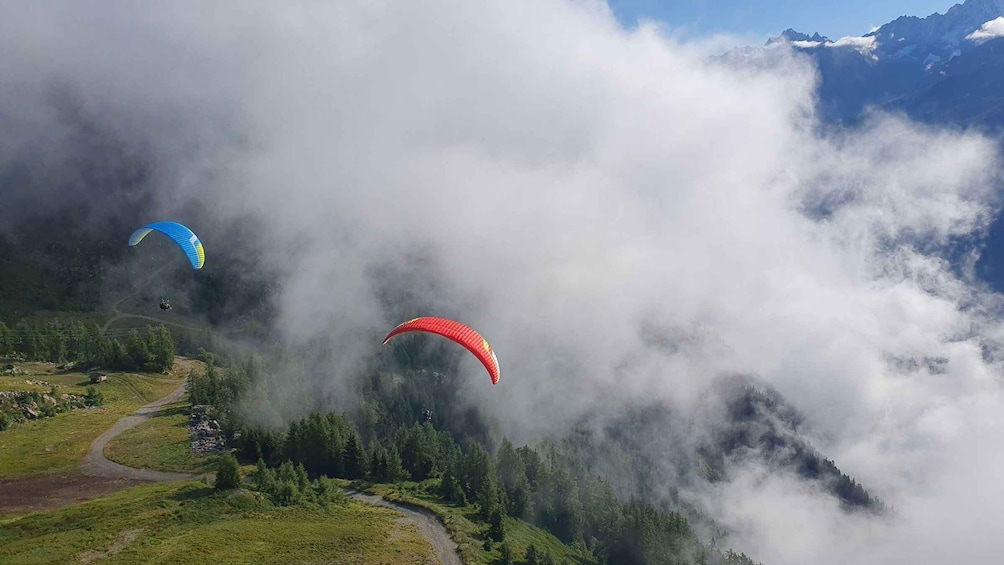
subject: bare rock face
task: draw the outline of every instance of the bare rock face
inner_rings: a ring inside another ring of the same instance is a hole
[[[199,455],[217,455],[226,451],[226,440],[220,425],[218,421],[209,417],[207,408],[203,406],[193,406],[189,426],[192,451]]]

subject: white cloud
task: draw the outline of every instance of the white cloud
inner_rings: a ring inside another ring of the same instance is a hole
[[[876,35],[859,37],[853,36],[843,37],[834,42],[827,44],[831,47],[850,47],[856,50],[863,55],[868,56],[870,55],[872,59],[877,59],[873,52],[877,46],[876,39]]]
[[[1004,441],[999,363],[981,352],[1004,337],[994,297],[956,277],[941,259],[912,244],[920,238],[933,247],[986,228],[998,184],[996,146],[980,136],[932,130],[882,116],[860,131],[820,137],[811,111],[816,74],[801,59],[777,56],[768,70],[731,70],[704,63],[709,46],[675,41],[649,25],[623,31],[603,3],[524,1],[330,4],[238,3],[184,10],[179,4],[25,4],[0,17],[0,74],[28,93],[54,77],[77,86],[89,109],[126,128],[149,132],[165,187],[165,206],[187,196],[222,214],[256,209],[266,221],[269,263],[283,267],[280,326],[291,340],[321,339],[332,363],[323,382],[283,376],[319,398],[346,396],[345,378],[376,353],[388,324],[368,273],[386,263],[417,269],[403,258],[419,249],[436,281],[417,291],[424,300],[455,312],[491,340],[505,372],[493,388],[476,362],[467,358],[458,369],[470,377],[466,397],[498,415],[508,433],[522,438],[561,429],[562,423],[614,398],[657,399],[684,404],[721,371],[752,372],[771,383],[809,415],[818,445],[845,470],[900,510],[900,519],[886,525],[847,515],[795,480],[750,474],[704,500],[711,512],[736,529],[738,547],[769,563],[935,563],[943,555],[962,562],[1002,551],[997,528],[1004,520],[999,457],[983,447]],[[679,329],[692,339],[676,355],[655,351],[638,338],[641,322]],[[888,356],[948,358],[946,373],[904,373],[888,364]],[[34,108],[7,88],[6,107]],[[871,44],[845,38],[844,44],[867,50]]]
[[[1004,15],[995,19],[986,22],[977,30],[966,36],[966,38],[977,43],[981,43],[985,41],[999,37],[1004,37]]]

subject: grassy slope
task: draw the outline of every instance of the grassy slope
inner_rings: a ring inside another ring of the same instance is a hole
[[[404,493],[396,485],[374,485],[368,490],[389,500],[407,503],[429,509],[439,517],[457,544],[463,561],[469,565],[487,565],[497,562],[501,557],[498,544],[489,552],[484,551],[483,542],[487,528],[478,518],[476,509],[470,506],[460,507],[440,501],[434,496],[427,494],[429,490],[437,488],[438,480],[431,480],[421,484],[404,482]],[[531,543],[538,549],[551,554],[557,563],[569,563],[579,565],[589,565],[597,563],[588,553],[577,551],[565,545],[553,535],[524,521],[506,518],[506,539],[519,563]]]
[[[417,532],[414,526],[397,524],[398,514],[390,510],[351,502],[314,508],[292,507],[278,508],[251,493],[215,494],[202,484],[190,483],[149,485],[127,489],[111,496],[52,511],[0,521],[0,563],[18,564],[86,562],[92,560],[104,563],[313,563],[398,564],[434,563],[431,546]]]
[[[141,406],[168,394],[182,383],[181,376],[185,368],[193,366],[190,360],[180,360],[173,375],[149,375],[130,373],[109,373],[109,381],[95,386],[105,397],[105,406],[59,414],[54,417],[17,424],[0,433],[0,477],[10,478],[45,472],[64,472],[72,469],[81,462],[92,441],[107,430],[120,418],[132,413]],[[25,380],[37,380],[57,385],[60,393],[84,394],[89,383],[84,373],[59,373],[51,363],[18,363],[28,374],[15,377],[0,376],[0,390],[25,390],[32,389],[47,392],[49,387],[28,385]]]
[[[199,456],[192,454],[188,428],[190,405],[187,400],[166,405],[158,414],[136,427],[125,432],[110,442],[105,449],[105,455],[111,460],[133,468],[145,468],[162,471],[199,473],[214,470],[215,457]]]
[[[312,561],[323,554],[340,556],[339,563],[421,563],[429,545],[410,528],[387,526],[378,537],[344,525],[332,538],[331,520],[338,519],[379,529],[393,522],[394,512],[355,504],[327,509],[277,508],[248,496],[231,499],[210,498],[204,486],[163,485],[131,489],[115,495],[47,513],[0,520],[0,563],[43,563],[97,559],[106,562],[148,561],[169,563],[268,562]],[[121,417],[175,389],[190,369],[202,370],[202,363],[180,357],[170,375],[109,374],[109,382],[98,386],[107,401],[102,408],[62,414],[50,419],[22,424],[0,434],[0,476],[10,477],[70,470],[78,464],[92,441]],[[115,439],[106,448],[106,457],[128,466],[180,472],[211,470],[214,458],[194,457],[190,452],[187,426],[188,400],[167,405],[164,411]],[[500,558],[498,543],[490,553],[483,550],[486,526],[478,521],[475,508],[445,504],[426,493],[436,485],[405,483],[405,492],[392,485],[377,485],[370,490],[387,498],[428,508],[439,516],[458,545],[465,564],[488,565]],[[562,562],[584,565],[595,563],[591,556],[565,546],[551,534],[522,521],[508,519],[507,540],[515,555],[522,557],[530,543]],[[19,363],[29,374],[16,377],[0,377],[0,390],[49,390],[24,381],[30,379],[61,385],[60,392],[85,393],[86,376],[79,373],[57,374],[51,364]],[[171,521],[172,529],[153,535],[147,528],[163,529],[157,520]],[[187,548],[198,548],[199,557],[189,560]],[[88,528],[73,528],[87,522]]]

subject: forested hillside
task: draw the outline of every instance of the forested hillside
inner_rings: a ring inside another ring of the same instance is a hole
[[[774,383],[817,383],[855,398],[837,409],[878,427],[884,409],[847,359],[859,355],[874,360],[904,344],[887,336],[923,325],[903,312],[953,312],[963,291],[953,285],[945,303],[923,284],[949,279],[922,243],[906,242],[899,251],[931,271],[901,274],[871,232],[920,233],[938,246],[941,232],[923,235],[944,205],[959,205],[944,237],[966,236],[957,255],[972,258],[984,203],[947,172],[934,189],[920,180],[931,157],[904,158],[932,145],[933,136],[903,147],[879,139],[882,159],[863,154],[876,140],[848,133],[845,142],[816,137],[802,112],[808,73],[787,85],[698,63],[655,38],[613,28],[593,14],[555,18],[559,12],[538,14],[544,21],[589,22],[560,56],[537,67],[541,48],[512,65],[538,74],[530,87],[490,72],[494,51],[471,59],[461,43],[422,58],[447,61],[442,77],[409,61],[401,77],[351,72],[314,54],[360,55],[348,44],[319,49],[280,34],[266,45],[292,48],[252,62],[212,59],[239,53],[260,56],[259,45],[212,33],[191,47],[193,68],[162,83],[127,74],[65,76],[5,97],[0,120],[0,357],[127,371],[164,371],[178,351],[207,361],[207,372],[189,377],[190,402],[211,407],[242,464],[256,466],[246,484],[278,505],[312,504],[332,493],[327,477],[449,508],[471,522],[483,553],[500,562],[637,564],[754,563],[731,547],[755,547],[758,530],[737,541],[721,522],[761,519],[719,511],[737,500],[707,500],[751,467],[811,489],[822,507],[867,520],[886,511],[884,503],[808,439],[809,419],[753,375],[762,370]],[[979,120],[984,110],[943,105],[997,80],[978,73],[1000,50],[999,39],[940,64],[950,76],[911,98],[886,87],[902,75],[873,66],[867,48],[786,33],[781,38],[815,58],[822,74],[820,110],[830,126],[853,127],[845,117],[879,101],[934,122]],[[465,318],[502,343],[502,401],[491,404],[461,384],[462,348],[416,337],[378,350],[380,329],[425,313]],[[189,224],[207,246],[205,268],[194,271],[172,245],[155,237],[129,248],[132,230],[159,219]],[[595,39],[599,54],[642,45],[661,73],[645,66],[633,80],[605,71],[639,58],[634,50],[557,73]],[[812,199],[818,178],[850,191],[820,217],[781,202]],[[912,345],[937,350],[948,328],[979,326],[945,315]],[[578,403],[514,441],[530,407],[542,411]],[[649,316],[682,331],[657,348],[642,335]],[[444,90],[397,99],[402,82],[423,83],[427,71]],[[160,45],[172,70],[188,44],[169,30]],[[896,371],[877,362],[860,372],[879,380]],[[302,85],[285,78],[301,62],[311,71]],[[740,352],[719,364],[716,340]],[[372,39],[391,58],[414,53]],[[498,54],[523,40],[503,32]],[[978,148],[965,146],[972,170],[982,158]],[[538,396],[511,411],[505,402]],[[555,3],[542,9],[566,10],[577,3]],[[157,96],[127,86],[152,84]],[[316,79],[333,70],[334,87]],[[999,110],[988,94],[979,107]],[[912,215],[916,198],[930,206]],[[547,538],[530,551],[524,541]]]
[[[497,426],[471,405],[462,409],[451,367],[457,367],[457,352],[445,347],[396,347],[391,359],[360,375],[353,385],[362,402],[347,412],[316,412],[278,428],[263,426],[241,403],[256,385],[268,386],[266,375],[291,359],[303,359],[310,354],[274,347],[237,362],[227,355],[201,354],[210,364],[206,375],[190,381],[192,403],[213,405],[242,461],[275,470],[257,472],[254,485],[286,503],[297,503],[310,496],[305,482],[289,474],[300,465],[309,478],[328,477],[410,485],[413,492],[470,510],[499,559],[506,553],[505,520],[519,519],[547,530],[562,542],[605,563],[753,563],[728,549],[727,534],[674,493],[693,486],[689,471],[671,477],[651,455],[651,446],[637,443],[635,438],[675,436],[690,424],[659,406],[630,408],[618,419],[604,421],[601,432],[587,418],[567,436],[552,438],[538,446],[516,446],[500,435]],[[746,454],[767,454],[779,470],[790,470],[821,483],[848,506],[881,509],[881,504],[796,435],[799,416],[775,394],[767,394],[739,379],[727,382],[719,392],[729,408],[715,423],[710,441],[689,451],[666,446],[681,466],[710,482],[727,479],[731,465]],[[12,318],[0,323],[0,355],[63,363],[71,362],[122,370],[158,370],[173,357],[175,341],[166,327],[110,335],[81,323],[39,322]],[[202,279],[195,297],[229,293],[228,277]],[[69,278],[67,296],[88,296],[88,285],[100,286],[99,274],[93,280]],[[37,293],[21,295],[20,307],[48,309],[53,306]],[[46,252],[55,264],[79,250],[50,245]],[[236,284],[235,296],[253,296],[254,292]],[[392,290],[385,299],[393,301],[397,295]],[[97,302],[79,308],[95,309]]]
[[[404,381],[391,375],[375,376],[360,385],[367,402],[352,412],[316,412],[290,423],[284,430],[253,425],[235,402],[261,378],[264,368],[259,359],[225,360],[209,354],[206,374],[191,376],[192,402],[213,405],[242,461],[258,465],[251,482],[278,503],[293,504],[319,496],[310,479],[324,477],[403,485],[404,490],[459,508],[470,508],[486,547],[502,562],[537,563],[554,563],[552,555],[534,548],[534,557],[513,558],[507,543],[506,520],[518,519],[545,529],[573,549],[590,554],[601,563],[617,564],[754,563],[749,559],[696,534],[686,510],[667,502],[639,496],[619,497],[608,480],[592,471],[576,453],[571,440],[557,439],[538,447],[516,446],[504,438],[497,442],[478,441],[477,437],[496,437],[488,422],[474,415],[471,429],[433,416],[437,390],[451,388],[449,377],[414,371]],[[433,390],[431,398],[419,392]]]

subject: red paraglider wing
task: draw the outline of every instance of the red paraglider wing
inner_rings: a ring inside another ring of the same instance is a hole
[[[498,361],[491,347],[485,339],[473,329],[461,323],[443,318],[435,317],[419,317],[400,324],[387,335],[383,342],[384,345],[393,337],[399,334],[414,331],[422,331],[440,335],[462,345],[479,359],[490,374],[493,384],[497,384],[500,377],[500,371]]]

